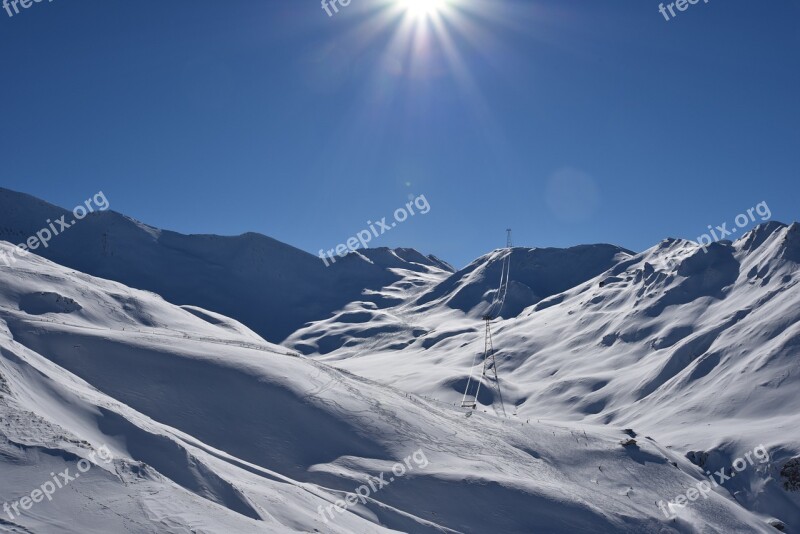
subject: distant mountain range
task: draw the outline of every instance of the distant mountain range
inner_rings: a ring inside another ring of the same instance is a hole
[[[62,265],[90,274],[156,293],[176,304],[190,304],[217,311],[240,321],[271,341],[280,342],[308,322],[324,319],[353,301],[372,300],[379,307],[397,303],[394,299],[376,291],[401,279],[400,271],[425,272],[435,276],[452,275],[420,298],[420,303],[437,300],[444,296],[448,306],[464,310],[482,306],[499,277],[499,263],[481,258],[455,274],[452,266],[433,256],[426,256],[412,249],[368,248],[349,255],[327,268],[318,257],[263,235],[252,233],[231,237],[208,235],[185,235],[155,228],[113,211],[92,213],[50,241],[47,248],[39,247],[35,253]],[[512,316],[542,299],[570,288],[606,270],[632,253],[612,245],[595,245],[560,249],[514,249],[515,271],[503,316]],[[46,225],[45,221],[72,217],[71,212],[28,195],[0,188],[0,239],[16,244],[25,241]]]
[[[113,211],[102,211],[91,214],[51,240],[47,248],[39,247],[35,253],[62,265],[90,274],[154,292],[173,303],[197,305],[236,318],[270,341],[280,342],[306,322],[324,318],[348,303],[361,298],[363,290],[378,289],[400,278],[391,270],[398,268],[441,272],[453,270],[444,262],[409,249],[368,249],[349,255],[327,268],[318,257],[255,232],[233,237],[209,235],[185,235],[155,228]],[[71,212],[28,195],[0,188],[0,239],[16,244],[24,242],[51,221],[66,215],[68,222],[73,218]]]

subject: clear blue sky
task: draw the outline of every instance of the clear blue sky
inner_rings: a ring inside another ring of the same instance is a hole
[[[432,210],[414,217],[372,242],[376,246],[410,246],[460,265],[505,242],[505,227],[513,227],[516,245],[553,247],[606,241],[641,251],[667,236],[693,238],[764,200],[777,220],[800,220],[800,6],[796,1],[714,0],[698,3],[667,23],[653,0],[454,0],[437,18],[404,19],[396,1],[356,0],[329,18],[317,0],[172,0],[166,1],[56,0],[38,3],[11,18],[0,10],[0,63],[3,103],[0,115],[0,184],[70,208],[102,189],[114,209],[156,226],[186,233],[237,234],[254,230],[316,254],[341,242],[406,202],[409,194],[425,194]]]

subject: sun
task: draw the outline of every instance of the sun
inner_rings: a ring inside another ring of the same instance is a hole
[[[408,14],[418,18],[423,18],[435,15],[444,7],[446,0],[398,0],[398,1]]]

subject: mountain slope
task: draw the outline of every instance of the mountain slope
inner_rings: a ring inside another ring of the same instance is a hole
[[[501,276],[503,261],[508,255],[514,267],[514,275],[511,279],[503,308],[498,310],[493,310],[496,315],[507,317],[516,316],[524,309],[546,298],[567,290],[596,276],[633,255],[630,251],[611,245],[598,244],[578,246],[564,249],[550,248],[537,248],[533,249],[517,248],[499,251],[483,256],[418,297],[415,301],[421,305],[438,301],[452,308],[459,309],[478,318],[487,312],[496,293]]]
[[[203,310],[179,308],[150,293],[76,273],[31,254],[12,268],[0,267],[0,357],[3,456],[0,460],[0,491],[6,502],[19,502],[55,470],[72,469],[93,449],[108,447],[114,462],[92,466],[89,473],[17,517],[4,516],[4,528],[18,531],[135,532],[357,532],[592,532],[770,532],[764,520],[744,510],[721,492],[695,503],[675,520],[667,520],[654,502],[684,492],[704,476],[692,463],[645,437],[636,446],[622,447],[623,432],[594,425],[522,424],[478,413],[467,419],[460,411],[285,353],[231,320]],[[323,519],[319,512],[366,483],[366,476],[393,475],[397,478],[346,510]],[[397,464],[409,466],[401,476]]]
[[[493,331],[505,409],[522,419],[537,418],[588,422],[635,428],[695,458],[703,458],[709,469],[729,468],[734,459],[763,443],[773,454],[769,474],[750,472],[729,488],[746,507],[780,517],[793,528],[800,528],[800,495],[782,490],[785,479],[780,473],[800,452],[800,362],[797,351],[800,342],[800,224],[766,223],[733,242],[712,244],[705,254],[695,243],[670,239],[642,253],[625,258],[606,272],[530,306],[517,316],[493,322]],[[399,282],[386,289],[402,304],[390,309],[374,311],[369,323],[361,322],[357,303],[331,318],[308,325],[289,338],[288,343],[313,357],[364,376],[453,404],[459,404],[471,374],[474,395],[484,347],[484,327],[474,310],[453,309],[446,298],[419,306],[423,296],[439,291],[442,281],[416,276],[416,282],[401,286]],[[500,399],[493,381],[483,377],[478,403],[500,414]],[[387,332],[391,325],[400,325],[389,336],[367,337],[362,334],[379,320]],[[450,288],[473,284],[471,271],[465,270],[460,280],[448,279]],[[521,271],[512,258],[511,281]]]
[[[397,267],[438,272],[452,272],[452,267],[434,257],[428,257],[408,249],[374,249],[350,254],[328,267],[317,257],[263,235],[250,233],[234,237],[207,235],[186,235],[154,228],[112,211],[95,211],[52,239],[47,247],[37,247],[35,253],[63,265],[92,275],[117,281],[129,286],[152,291],[178,305],[195,305],[235,318],[272,342],[280,342],[306,322],[324,318],[353,300],[359,300],[364,289],[377,289],[398,279],[391,269]],[[16,244],[23,243],[50,222],[63,217],[68,224],[73,220],[73,213],[30,196],[0,188],[0,239]]]

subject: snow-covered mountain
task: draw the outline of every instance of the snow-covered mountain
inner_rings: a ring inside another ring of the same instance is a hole
[[[373,249],[341,258],[328,267],[317,257],[263,235],[252,233],[231,237],[208,235],[186,235],[154,228],[112,210],[94,212],[53,238],[46,248],[38,247],[35,253],[60,264],[88,274],[121,282],[131,287],[153,291],[173,303],[197,305],[235,318],[273,342],[280,342],[306,322],[324,318],[360,296],[365,289],[378,289],[398,279],[391,269],[396,267],[447,272],[453,269],[443,261],[407,249]],[[23,243],[50,222],[63,217],[68,224],[74,219],[71,212],[28,195],[0,188],[0,239],[16,244]]]
[[[551,248],[516,248],[509,250],[496,251],[473,262],[416,298],[417,304],[437,303],[466,312],[470,315],[479,317],[488,311],[497,292],[505,257],[514,265],[514,275],[510,280],[502,309],[493,309],[494,314],[503,317],[514,317],[530,306],[546,298],[567,290],[594,277],[633,255],[630,251],[611,245],[600,245],[577,246],[565,249]]]
[[[640,254],[614,253],[620,263],[564,292],[539,290],[548,296],[512,317],[492,322],[505,410],[521,419],[569,420],[631,427],[704,461],[707,469],[723,469],[744,452],[764,443],[773,453],[775,471],[766,477],[746,480],[731,489],[741,503],[754,510],[781,515],[794,529],[800,528],[800,495],[780,489],[786,481],[778,472],[800,453],[800,286],[800,226],[768,222],[735,241],[713,244],[706,253],[692,242],[669,239]],[[475,261],[468,269],[446,278],[407,273],[405,278],[382,291],[402,303],[380,311],[365,303],[353,303],[337,315],[301,328],[286,343],[309,355],[363,376],[452,404],[460,404],[469,376],[480,376],[480,357],[484,350],[484,327],[479,314],[488,306],[490,281],[472,292],[483,297],[483,306],[452,306],[453,289],[478,285],[473,274],[497,262],[506,251],[497,251]],[[500,398],[491,380],[485,378],[478,403],[500,414]],[[515,249],[511,257],[511,286],[518,272],[525,274],[523,250]],[[552,256],[551,272],[570,272],[571,266]],[[500,268],[493,268],[495,288],[500,279]],[[430,294],[438,295],[438,305],[431,305]]]
[[[12,268],[0,267],[0,419],[2,499],[12,506],[0,523],[7,532],[390,532],[692,532],[696,531],[770,532],[765,520],[743,509],[721,491],[693,504],[690,519],[667,520],[654,502],[682,493],[703,478],[702,472],[680,454],[644,437],[625,446],[620,443],[629,437],[618,428],[602,425],[528,424],[477,413],[466,419],[462,411],[292,355],[233,320],[201,309],[176,307],[153,294],[75,272],[31,254]],[[57,472],[71,478],[46,498],[30,499]],[[97,450],[108,452],[110,461],[87,460]],[[369,479],[376,488],[366,495]]]
[[[800,532],[800,478],[800,403],[798,383],[800,224],[766,223],[734,241],[711,244],[707,253],[691,242],[671,238],[639,254],[609,244],[560,249],[518,248],[493,251],[457,272],[445,262],[410,249],[371,249],[352,253],[327,269],[318,258],[264,236],[187,236],[156,229],[110,211],[92,215],[36,251],[66,268],[33,255],[0,270],[0,349],[7,459],[0,465],[16,483],[0,486],[18,501],[27,485],[51,467],[50,453],[65,465],[104,443],[120,458],[108,472],[107,491],[98,496],[87,489],[69,505],[92,509],[80,533],[119,521],[136,531],[178,531],[187,525],[206,531],[434,532],[760,532],[771,517],[789,532]],[[27,196],[0,189],[0,238],[19,243],[65,211]],[[419,449],[430,464],[325,524],[317,510]],[[771,460],[739,473],[709,498],[675,510],[677,518],[667,520],[656,503],[676,498],[710,471],[729,470],[734,461],[763,444]],[[508,291],[492,329],[502,393],[480,371],[485,338],[483,316],[496,299],[504,261],[510,264]],[[25,528],[69,528],[57,515],[31,516]],[[475,412],[459,408],[468,382],[473,388],[482,383]],[[170,505],[145,497],[156,492]]]

